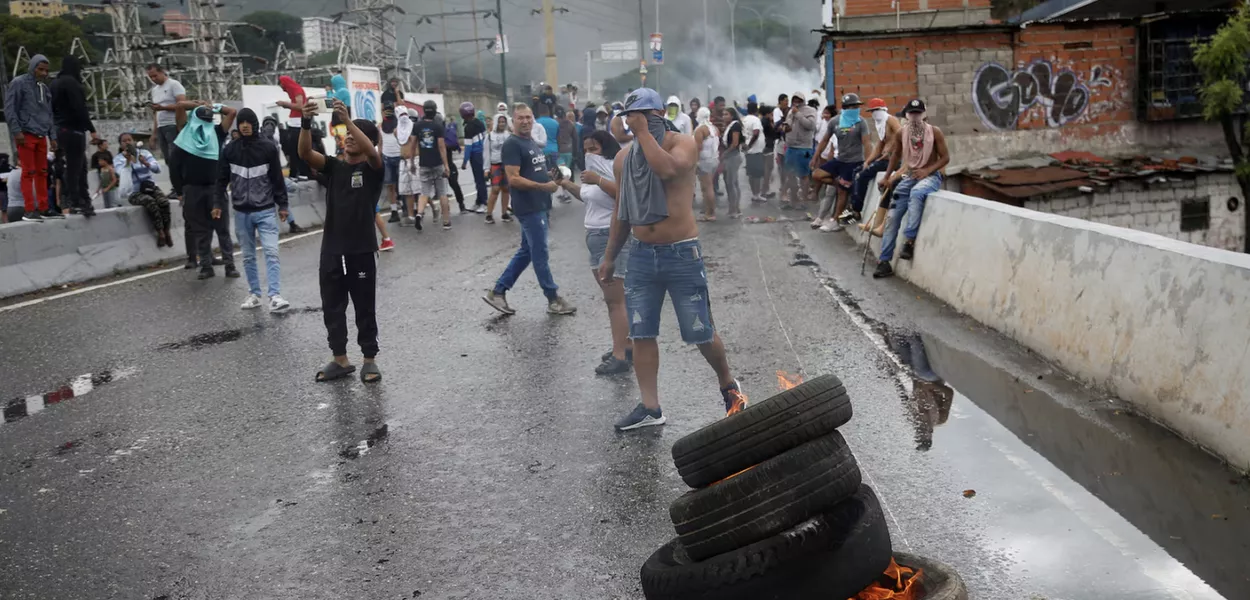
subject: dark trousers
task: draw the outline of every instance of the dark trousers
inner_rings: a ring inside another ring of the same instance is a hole
[[[62,192],[59,200],[62,209],[78,209],[89,212],[93,211],[89,194],[87,179],[86,135],[82,132],[73,131],[61,128],[58,132],[58,149],[64,153],[65,159],[65,169],[62,185]]]
[[[357,340],[365,359],[373,359],[378,353],[378,329],[376,317],[376,254],[371,253],[329,257],[322,256],[319,279],[324,322],[327,330],[329,346],[334,356],[346,356],[348,339],[346,311],[349,300],[354,307],[358,333]]]
[[[212,233],[216,233],[224,264],[233,264],[233,253],[234,247],[229,228],[230,218],[231,218],[229,205],[223,207],[220,219],[211,219],[211,188],[200,186],[189,186],[209,190],[209,224],[210,230],[207,237],[209,245],[211,263],[211,249]],[[184,229],[184,239],[188,254],[188,261],[198,262],[198,247],[194,239],[191,227],[187,226]],[[184,213],[184,221],[187,208],[187,203],[185,197],[183,201]]]
[[[851,207],[857,213],[862,212],[869,188],[869,186],[875,184],[877,176],[888,168],[889,164],[889,159],[882,159],[872,163],[867,168],[861,169],[854,181],[851,200]]]
[[[458,181],[458,170],[452,154],[452,150],[447,149],[447,162],[449,170],[448,182],[453,192],[459,206],[464,207],[464,196],[460,185]]]
[[[188,256],[197,260],[201,269],[212,269],[212,260],[211,241],[214,225],[211,216],[213,189],[208,186],[189,185],[184,187],[182,206]]]
[[[289,170],[289,176],[293,178],[299,176],[311,177],[311,173],[307,164],[298,156],[298,142],[300,131],[298,128],[287,127],[280,132],[280,139],[282,148],[287,157]]]
[[[182,175],[178,167],[177,161],[173,155],[174,141],[178,134],[177,125],[166,125],[159,128],[157,132],[162,155],[166,162],[166,166],[170,174],[171,186],[175,196],[181,196],[183,192],[183,184]]]
[[[171,208],[168,200],[163,193],[158,190],[150,195],[139,191],[134,193],[127,199],[131,205],[143,207],[148,214],[157,232],[168,232],[171,226]]]
[[[469,158],[470,166],[473,170],[477,195],[475,203],[478,207],[487,205],[488,194],[486,184],[484,159],[480,152],[475,154],[471,154]]]

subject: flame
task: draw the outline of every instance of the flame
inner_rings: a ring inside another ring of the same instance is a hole
[[[892,558],[889,566],[878,580],[849,600],[921,600],[923,593],[923,586],[919,583],[923,574],[923,570],[900,566]]]
[[[801,375],[791,375],[784,371],[778,370],[776,373],[779,387],[783,391],[791,389],[803,383],[803,379]]]

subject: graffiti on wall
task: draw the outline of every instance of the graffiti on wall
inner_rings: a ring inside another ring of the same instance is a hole
[[[1036,106],[1044,116],[1048,127],[1060,127],[1085,115],[1090,108],[1093,96],[1098,88],[1114,86],[1112,70],[1096,65],[1086,78],[1070,69],[1054,69],[1049,61],[1037,60],[1014,72],[995,62],[984,64],[977,72],[973,82],[972,97],[975,109],[984,124],[996,130],[1014,130],[1025,114]]]

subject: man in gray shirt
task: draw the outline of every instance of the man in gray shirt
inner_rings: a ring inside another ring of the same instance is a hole
[[[791,107],[783,125],[786,147],[786,166],[800,181],[797,188],[791,188],[789,203],[783,198],[782,209],[803,210],[803,195],[798,190],[809,190],[814,140],[819,121],[817,110],[807,105],[805,95],[801,92],[796,92],[791,99]]]
[[[835,220],[846,208],[850,189],[858,171],[863,168],[865,147],[868,146],[870,133],[867,123],[860,115],[860,107],[862,102],[857,94],[849,93],[842,97],[842,111],[836,123],[831,121],[815,155],[821,155],[832,137],[836,137],[837,156],[833,159],[816,168],[817,159],[813,157],[812,164],[814,169],[813,194],[821,184],[834,186],[837,190],[837,201],[836,206],[831,214],[818,213],[817,220],[813,222],[813,228],[822,227],[821,219],[828,217],[835,217],[834,222],[826,231],[842,231],[842,225]]]

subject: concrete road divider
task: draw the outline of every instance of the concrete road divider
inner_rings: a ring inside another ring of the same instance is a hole
[[[98,211],[94,218],[71,216],[63,220],[48,220],[42,223],[18,222],[0,226],[0,299],[57,286],[86,281],[156,264],[162,261],[181,263],[185,258],[183,221],[179,202],[171,202],[173,248],[158,248],[150,219],[142,208],[129,206]],[[294,183],[288,191],[291,211],[300,226],[321,226],[324,222],[324,189],[313,181]]]
[[[1091,385],[1115,396],[1243,470],[1250,470],[1250,369],[1246,369],[1250,342],[1250,256],[1174,240],[1159,235],[1023,209],[943,190],[929,196],[916,244],[914,261],[895,260],[896,273],[968,315],[1018,341]],[[847,230],[858,241],[864,239],[857,228]]]

